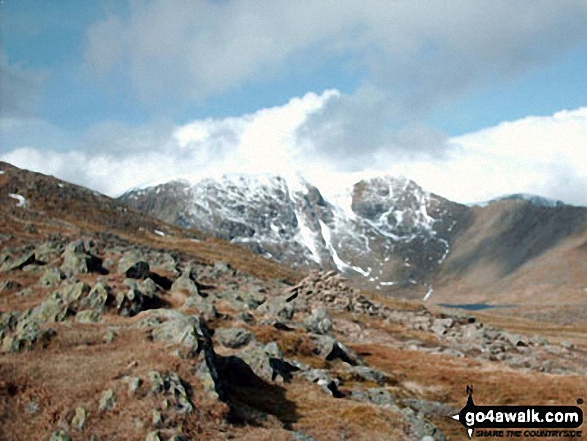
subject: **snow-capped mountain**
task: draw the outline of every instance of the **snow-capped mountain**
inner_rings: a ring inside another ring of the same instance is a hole
[[[466,223],[469,208],[427,192],[412,181],[402,178],[382,177],[360,181],[345,193],[329,201],[324,198],[318,188],[301,179],[287,179],[279,176],[226,175],[219,179],[204,179],[195,183],[184,180],[178,180],[148,188],[132,190],[121,196],[122,200],[137,209],[151,213],[166,221],[186,227],[194,227],[217,236],[248,247],[266,256],[289,265],[336,269],[352,277],[359,277],[373,288],[387,290],[391,287],[425,283],[428,278],[448,256],[453,238],[460,227]]]

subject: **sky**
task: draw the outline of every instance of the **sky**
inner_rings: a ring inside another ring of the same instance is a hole
[[[386,175],[410,177],[425,189],[459,202],[477,202],[512,193],[533,193],[579,205],[587,205],[587,4],[584,0],[394,0],[248,1],[222,0],[0,0],[0,160],[86,186],[114,197],[131,188],[185,176],[195,179],[229,173],[301,175],[329,196],[365,177]]]

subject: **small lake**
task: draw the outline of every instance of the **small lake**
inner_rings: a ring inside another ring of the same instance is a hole
[[[491,305],[484,303],[459,304],[440,303],[439,306],[450,308],[470,310],[471,311],[476,311],[488,309],[499,308],[508,308],[516,306],[514,305]]]

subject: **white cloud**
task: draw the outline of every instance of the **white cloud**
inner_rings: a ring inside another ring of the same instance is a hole
[[[152,104],[167,100],[199,101],[251,82],[263,83],[281,73],[307,65],[319,65],[342,55],[351,67],[365,71],[365,82],[380,90],[406,114],[419,114],[440,101],[460,96],[475,86],[514,77],[534,67],[547,64],[587,39],[587,3],[582,0],[487,1],[455,0],[448,2],[433,2],[426,0],[394,1],[368,0],[361,2],[350,0],[248,1],[132,1],[128,16],[111,16],[92,25],[86,33],[85,62],[88,73],[104,76],[122,74],[138,97]]]
[[[148,183],[165,182],[173,177],[186,176],[196,179],[227,173],[275,173],[290,177],[298,172],[329,196],[365,177],[386,174],[409,177],[428,190],[460,202],[482,201],[505,194],[522,192],[533,193],[577,204],[587,204],[587,108],[559,112],[551,116],[523,118],[443,141],[451,146],[443,149],[444,155],[397,155],[397,149],[374,149],[366,153],[360,165],[350,171],[346,162],[339,160],[339,151],[318,155],[311,144],[297,144],[297,131],[314,114],[322,109],[329,101],[340,97],[340,93],[333,90],[318,95],[313,93],[294,99],[282,106],[264,109],[239,117],[200,120],[178,127],[160,124],[135,128],[101,125],[101,131],[111,128],[111,133],[98,137],[87,135],[83,141],[94,146],[93,150],[85,148],[67,152],[45,149],[40,145],[17,148],[0,155],[1,159],[22,167],[57,176],[115,196],[132,187]],[[422,142],[436,143],[438,136],[419,137]],[[127,148],[102,148],[99,142]],[[405,137],[411,143],[414,137],[410,132]],[[159,136],[150,136],[161,128]],[[394,141],[402,143],[401,136]]]

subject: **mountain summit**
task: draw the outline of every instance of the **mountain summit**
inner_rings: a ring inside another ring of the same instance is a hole
[[[187,227],[195,227],[216,236],[245,246],[261,254],[292,266],[335,269],[351,277],[362,277],[372,288],[381,289],[395,285],[403,286],[425,282],[430,275],[436,271],[449,254],[452,241],[458,229],[467,223],[469,208],[425,191],[414,182],[404,178],[382,177],[360,181],[335,201],[326,200],[318,188],[301,179],[295,180],[273,175],[252,176],[244,175],[225,175],[219,179],[204,179],[195,183],[179,180],[148,188],[129,191],[119,198],[134,208],[150,213],[168,222]]]

